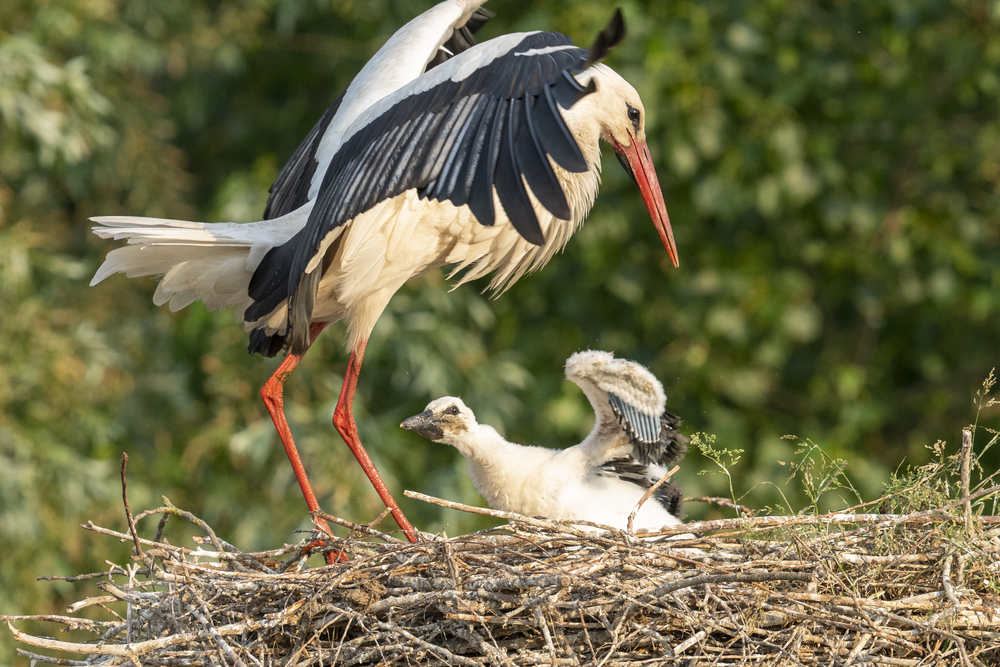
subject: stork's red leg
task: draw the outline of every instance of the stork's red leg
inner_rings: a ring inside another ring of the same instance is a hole
[[[362,467],[380,497],[391,512],[393,517],[410,542],[416,542],[416,532],[393,498],[359,439],[356,423],[353,417],[353,401],[366,345],[366,341],[362,341],[355,348],[350,355],[342,389],[335,411],[333,423]]]
[[[261,392],[265,405],[274,423],[300,486],[310,511],[320,510],[318,501],[308,479],[283,412],[283,387],[289,376],[304,355],[288,354],[276,370],[264,385]],[[311,325],[310,334],[310,341],[314,340],[326,325],[320,323]],[[337,562],[341,555],[329,551],[325,556],[328,565]],[[332,534],[327,522],[319,517],[314,520],[320,528]]]

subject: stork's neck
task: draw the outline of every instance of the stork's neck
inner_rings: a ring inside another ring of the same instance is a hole
[[[607,414],[609,410],[608,394],[589,382],[579,384],[591,405],[595,415],[595,421],[593,429],[584,442],[585,443],[599,437],[605,437],[610,436],[611,432],[619,430],[618,425],[607,418]]]
[[[557,451],[539,447],[531,447],[508,442],[492,427],[485,425],[478,425],[465,434],[461,440],[453,444],[467,459],[469,475],[475,487],[493,508],[506,509],[511,507],[510,495],[520,493],[527,477],[541,461],[550,459]]]

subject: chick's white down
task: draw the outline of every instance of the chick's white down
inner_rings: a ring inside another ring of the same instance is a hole
[[[431,402],[424,414],[431,413],[442,434],[435,441],[455,447],[466,459],[471,481],[493,509],[560,520],[581,519],[620,529],[627,529],[628,517],[646,491],[640,485],[603,472],[600,466],[608,460],[607,454],[587,446],[589,440],[607,435],[594,433],[579,445],[562,450],[507,442],[492,426],[478,423],[473,412],[459,397],[443,397]],[[637,530],[679,525],[681,521],[651,497],[641,507],[634,518],[633,527]],[[660,477],[667,472],[662,466],[650,465],[650,476]],[[622,446],[627,445],[627,437],[622,434]]]

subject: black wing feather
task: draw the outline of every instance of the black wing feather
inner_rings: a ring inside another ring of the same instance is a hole
[[[502,141],[505,118],[504,110],[507,106],[498,98],[492,106],[492,114],[488,124],[484,125],[483,142],[480,152],[481,165],[474,172],[468,201],[468,205],[479,223],[485,226],[492,226],[495,222],[494,195],[494,183],[497,161]]]
[[[658,489],[653,495],[654,499],[658,502],[671,514],[679,520],[683,521],[685,517],[683,502],[684,497],[681,487],[672,481],[668,481]]]
[[[689,439],[678,431],[682,420],[677,416],[669,412],[665,412],[661,415],[660,436],[657,445],[658,457],[653,460],[661,466],[668,466],[683,458],[687,451],[687,446]]]
[[[470,155],[470,150],[476,139],[488,103],[488,99],[480,95],[468,99],[473,100],[463,117],[464,119],[458,134],[443,160],[434,166],[440,166],[439,176],[420,192],[421,197],[437,199],[449,199],[455,189],[459,179],[468,160],[475,159],[475,155]],[[451,200],[459,207],[466,202],[457,197]]]
[[[545,85],[539,98],[532,110],[532,120],[537,130],[544,151],[554,159],[557,164],[568,171],[575,173],[581,173],[587,170],[586,161],[577,143],[561,118],[553,92],[554,85]]]
[[[545,241],[540,225],[527,193],[522,176],[522,171],[518,165],[515,154],[515,145],[518,133],[522,130],[520,120],[523,110],[523,99],[510,99],[506,116],[506,128],[503,134],[497,166],[495,185],[498,198],[508,218],[523,238],[536,245],[542,245]]]
[[[264,213],[264,220],[280,217],[295,210],[308,202],[308,193],[315,170],[318,165],[315,155],[323,135],[338,110],[345,94],[343,92],[324,113],[284,166],[269,190],[269,194]]]
[[[564,220],[570,220],[571,212],[566,196],[541,144],[540,138],[534,125],[532,107],[537,103],[537,97],[528,95],[522,107],[523,113],[519,135],[516,142],[516,154],[517,160],[532,191],[541,204],[555,216]]]
[[[456,29],[451,37],[427,64],[424,71],[427,71],[475,45],[476,41],[473,36],[486,22],[495,17],[495,13],[480,7],[472,15],[464,26]]]
[[[625,457],[606,461],[601,467],[605,474],[609,474],[636,485],[643,489],[648,489],[659,479],[651,478],[648,465],[638,463],[633,459]],[[681,487],[672,480],[668,480],[653,493],[652,498],[672,515],[680,520],[684,520],[683,495]]]
[[[633,448],[635,459],[644,465],[655,464],[667,466],[683,457],[686,452],[689,439],[678,431],[681,421],[676,415],[665,411],[659,415],[651,415],[640,411],[616,395],[609,392],[608,397],[613,412],[627,435]]]

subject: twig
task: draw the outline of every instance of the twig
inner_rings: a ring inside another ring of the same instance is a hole
[[[545,643],[550,655],[552,667],[556,667],[557,659],[557,654],[547,622],[542,611],[539,606],[536,604],[531,606],[532,612],[540,629],[541,629]]]
[[[705,638],[707,634],[705,630],[701,630],[696,633],[673,648],[674,655],[679,655],[685,652],[692,646],[696,644]]]
[[[8,627],[16,641],[39,647],[66,652],[100,655],[122,656],[137,662],[138,657],[159,649],[188,644],[211,638],[214,634],[207,630],[177,634],[128,645],[96,645],[75,643],[49,639],[26,634],[16,629],[11,622],[7,620]],[[260,621],[252,619],[215,628],[214,632],[221,636],[240,635],[285,624],[290,620],[283,614],[277,614]]]
[[[971,429],[963,429],[962,434],[961,460],[960,475],[961,493],[962,497],[969,497],[970,465],[973,442]],[[967,535],[971,536],[972,524],[972,517],[971,500],[966,500],[965,507],[965,526]]]
[[[633,522],[637,513],[642,506],[656,491],[663,484],[668,480],[680,469],[678,464],[671,469],[655,483],[649,487],[628,516],[627,525],[627,531],[630,535],[634,534]]]
[[[715,497],[703,496],[701,497],[684,497],[684,503],[697,502],[702,502],[720,505],[718,506],[734,509],[746,516],[752,518],[756,516],[754,512],[747,506],[739,504],[728,498],[724,497]]]
[[[724,530],[734,530],[736,534],[757,529],[766,529],[811,525],[855,524],[866,525],[873,525],[875,529],[882,529],[906,523],[943,523],[959,521],[964,519],[946,515],[947,511],[959,505],[1000,491],[1000,485],[995,485],[986,489],[982,489],[968,496],[958,499],[938,508],[901,515],[897,514],[855,514],[836,512],[815,516],[769,516],[750,518],[727,519],[686,523],[681,526],[653,531],[636,531],[637,536],[654,536],[693,532],[702,532]],[[973,520],[985,524],[1000,524],[1000,516],[977,516]]]
[[[110,573],[107,572],[96,572],[92,573],[84,574],[69,577],[57,575],[43,575],[36,577],[36,581],[55,581],[76,582],[105,577]]]
[[[580,530],[573,527],[579,525],[592,527],[607,531],[614,531],[614,528],[598,523],[582,520],[548,520],[529,517],[517,513],[476,507],[442,499],[405,489],[404,495],[409,498],[419,500],[447,508],[514,521],[530,526],[567,533],[579,537],[587,537],[592,536],[592,532]]]
[[[135,522],[128,503],[126,477],[126,468],[129,457],[127,453],[123,453],[120,470],[123,502],[129,529],[133,539],[136,556],[143,561],[144,555],[135,527]]]
[[[427,650],[439,656],[442,656],[445,661],[469,667],[481,667],[479,662],[463,656],[456,655],[443,647],[435,645],[421,639],[394,623],[375,621],[378,626],[390,632],[399,634]]]
[[[147,510],[141,513],[136,517],[136,521],[151,515],[158,514],[171,514],[179,516],[185,519],[204,530],[219,553],[225,553],[227,550],[212,528],[204,521],[188,511],[182,510],[173,505],[166,496],[161,496],[164,506],[151,510]]]
[[[958,608],[959,602],[954,593],[951,582],[951,572],[953,557],[954,556],[950,555],[945,559],[942,570],[942,582],[947,598],[951,604]]]
[[[748,574],[727,574],[705,575],[689,577],[667,584],[656,589],[651,595],[655,597],[660,597],[681,589],[704,584],[738,583],[758,583],[770,581],[811,581],[813,577],[812,573],[792,572],[763,572]]]
[[[80,661],[37,654],[18,648],[17,651],[18,655],[29,658],[33,665],[36,661],[49,664],[62,665],[74,667],[85,667],[91,664],[86,661]]]
[[[211,613],[207,605],[200,595],[198,595],[197,590],[192,589],[192,593],[202,610],[192,609],[193,614],[208,631],[211,635],[213,640],[223,653],[227,657],[231,660],[234,667],[246,667],[245,663],[235,652],[225,639],[216,630],[213,623],[210,619]]]
[[[364,524],[360,524],[334,516],[320,510],[311,512],[312,516],[346,527],[359,534],[364,534],[376,537],[388,543],[403,544],[409,544],[409,542],[395,537],[377,530],[372,525]],[[331,538],[336,539],[332,534]]]

